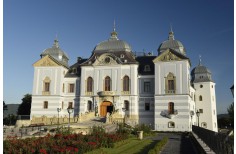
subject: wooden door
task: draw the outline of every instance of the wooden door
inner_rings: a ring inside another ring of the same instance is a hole
[[[111,102],[103,102],[100,107],[100,115],[101,117],[105,117],[107,114],[107,106],[111,106]]]

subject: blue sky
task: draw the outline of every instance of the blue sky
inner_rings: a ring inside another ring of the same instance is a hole
[[[212,73],[213,79],[216,83],[216,97],[218,114],[227,112],[227,107],[233,102],[233,98],[229,88],[231,87],[234,81],[234,10],[233,0],[224,1],[220,0],[210,1],[212,0],[158,0],[138,0],[134,1],[128,0],[102,0],[98,1],[94,0],[39,0],[3,0],[3,98],[6,103],[21,103],[21,100],[26,93],[31,93],[33,84],[33,63],[40,59],[40,55],[44,49],[51,47],[57,34],[60,47],[70,56],[70,65],[76,62],[76,58],[80,56],[85,58],[89,57],[94,47],[100,42],[108,39],[113,28],[113,21],[116,20],[116,29],[119,39],[127,41],[132,47],[133,51],[142,52],[143,50],[152,52],[156,54],[160,43],[167,39],[171,24],[175,35],[175,39],[181,41],[187,50],[187,56],[191,59],[192,68],[198,65],[198,56],[202,55],[202,64],[208,67]]]

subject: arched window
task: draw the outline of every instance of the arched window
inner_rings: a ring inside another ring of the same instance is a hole
[[[173,102],[169,102],[168,106],[168,110],[169,114],[174,114],[174,103]]]
[[[93,81],[92,77],[88,77],[87,82],[87,92],[92,92],[93,90]]]
[[[104,87],[105,91],[111,91],[111,80],[109,76],[108,75],[105,79],[105,89]]]
[[[199,97],[199,101],[203,101],[203,99],[201,95]]]
[[[170,72],[167,76],[165,80],[165,90],[167,94],[174,94],[176,89],[176,78],[173,73]]]
[[[128,76],[124,76],[123,81],[123,91],[129,91],[129,77]]]
[[[128,111],[129,109],[129,101],[125,100],[124,103],[125,110]]]

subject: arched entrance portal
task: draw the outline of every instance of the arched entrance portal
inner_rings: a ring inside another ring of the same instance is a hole
[[[100,115],[101,117],[105,117],[109,111],[110,114],[111,112],[112,114],[113,108],[113,106],[111,102],[105,101],[101,103],[100,108]]]

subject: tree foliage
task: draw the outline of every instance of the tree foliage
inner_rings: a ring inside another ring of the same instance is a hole
[[[31,94],[27,94],[23,96],[25,97],[22,98],[22,102],[19,106],[17,114],[20,115],[30,115],[31,108],[32,96]]]
[[[228,113],[230,117],[230,121],[233,126],[234,122],[234,103],[232,103],[227,109]]]

